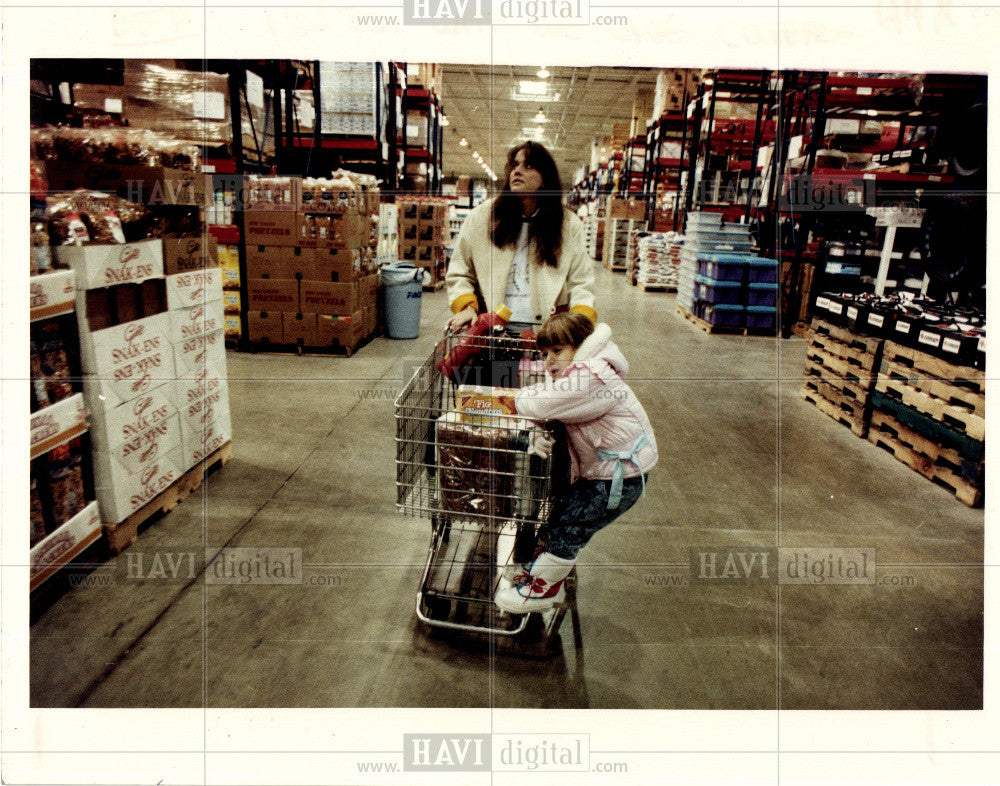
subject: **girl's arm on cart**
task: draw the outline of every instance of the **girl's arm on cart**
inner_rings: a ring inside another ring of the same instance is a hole
[[[535,421],[543,422],[557,420],[566,423],[581,423],[597,419],[611,410],[615,403],[615,398],[608,394],[607,385],[586,367],[578,367],[570,370],[569,374],[559,379],[548,378],[543,382],[523,388],[516,393],[515,406],[518,414]]]

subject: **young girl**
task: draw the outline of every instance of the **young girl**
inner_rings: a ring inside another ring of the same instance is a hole
[[[515,399],[517,413],[534,421],[560,421],[565,424],[571,463],[571,483],[563,509],[550,529],[545,551],[513,576],[512,587],[502,585],[494,600],[502,610],[517,614],[547,610],[564,598],[563,583],[575,563],[578,553],[594,534],[626,512],[644,493],[647,474],[657,461],[657,447],[649,419],[630,387],[622,380],[628,369],[628,363],[611,338],[611,328],[603,323],[596,326],[582,313],[559,313],[549,318],[538,332],[537,346],[544,353],[547,381],[519,390]]]

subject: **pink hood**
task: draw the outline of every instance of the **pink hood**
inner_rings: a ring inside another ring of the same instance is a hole
[[[611,338],[611,328],[602,322],[578,349],[570,366],[560,379],[549,378],[544,382],[518,391],[515,401],[518,413],[536,421],[562,421],[566,427],[571,457],[573,478],[611,479],[616,465],[616,461],[602,461],[597,456],[597,449],[617,452],[630,450],[641,435],[645,434],[648,443],[634,454],[638,464],[631,462],[623,462],[624,477],[633,477],[649,471],[657,462],[658,456],[654,433],[645,411],[623,378],[629,367],[626,359]]]

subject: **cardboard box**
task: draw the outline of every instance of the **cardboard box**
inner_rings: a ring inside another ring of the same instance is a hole
[[[300,234],[301,230],[299,213],[290,212],[266,211],[249,211],[244,213],[245,231],[245,239],[248,247],[252,245],[279,246],[298,246],[302,244]]]
[[[205,368],[203,373],[196,378],[188,380],[179,380],[172,385],[166,387],[170,390],[171,400],[183,424],[193,428],[201,428],[220,419],[229,419],[229,407],[228,382],[224,376]]]
[[[371,335],[377,332],[379,327],[378,322],[378,309],[376,304],[365,305],[363,311],[364,331],[365,335]]]
[[[399,241],[401,245],[418,242],[420,231],[420,226],[418,220],[401,220],[399,227]]]
[[[275,344],[283,344],[283,313],[276,311],[250,311],[248,315],[248,339],[252,342],[266,341]]]
[[[302,183],[301,178],[290,176],[262,176],[250,175],[243,178],[243,203],[245,211],[297,212],[301,209],[301,199]]]
[[[226,315],[241,313],[241,299],[239,291],[227,290],[223,290],[223,308]]]
[[[164,384],[127,402],[111,407],[96,406],[92,408],[91,419],[91,433],[96,445],[108,447],[116,447],[124,444],[135,437],[168,420],[177,410],[172,394],[173,381]]]
[[[411,261],[416,263],[418,259],[419,253],[418,249],[421,247],[414,243],[407,243],[399,245],[398,259],[406,261]]]
[[[61,437],[71,432],[78,432],[86,427],[87,417],[83,394],[77,393],[31,414],[30,422],[30,442],[32,458],[55,446]]]
[[[248,306],[251,311],[297,311],[300,306],[300,282],[296,280],[274,279],[252,279],[247,281],[248,295]]]
[[[113,408],[154,390],[176,378],[173,351],[168,345],[157,351],[120,364],[114,368],[113,373],[86,373],[83,380],[84,396],[89,408],[94,411],[100,407]]]
[[[77,289],[89,289],[125,283],[136,283],[151,278],[163,277],[164,271],[161,239],[122,244],[79,246],[61,246],[55,248],[56,258],[62,264],[74,270]]]
[[[353,348],[367,335],[365,329],[366,322],[363,310],[357,310],[345,316],[317,315],[317,345],[324,346],[338,344],[344,347]]]
[[[103,459],[110,472],[131,474],[140,473],[149,467],[161,457],[181,446],[181,421],[176,409],[172,407],[170,413],[163,419],[130,435],[122,442],[118,444],[102,443],[102,437],[94,433],[95,465]]]
[[[179,344],[191,338],[219,331],[223,329],[224,314],[221,299],[204,304],[168,311],[170,321],[170,339],[172,344]]]
[[[74,308],[76,288],[74,270],[61,270],[35,276],[29,278],[30,300],[30,312],[32,320],[38,319],[65,312]]]
[[[223,329],[213,332],[190,338],[173,345],[176,374],[178,379],[192,378],[208,368],[226,377],[226,360],[224,334]]]
[[[78,554],[101,535],[102,524],[97,501],[91,503],[82,511],[30,549],[30,588],[34,590],[64,564],[66,560]]]
[[[198,237],[181,239],[164,238],[162,242],[163,246],[163,270],[167,275],[209,268],[214,268],[218,266],[218,242],[210,235],[203,235]],[[238,268],[238,255],[236,263]]]
[[[380,278],[378,274],[365,276],[358,282],[359,290],[359,302],[363,305],[368,305],[375,304],[378,299],[378,293],[380,285]]]
[[[172,451],[161,455],[140,472],[130,473],[107,460],[101,461],[96,458],[101,454],[95,454],[94,470],[95,478],[95,488],[104,523],[118,524],[129,515],[153,500],[177,480],[184,471],[181,467],[182,447]]]
[[[456,409],[460,413],[460,418],[465,421],[478,421],[484,419],[492,419],[496,423],[501,422],[497,419],[502,416],[516,416],[514,401],[516,390],[507,388],[489,387],[483,387],[468,385],[460,385],[456,392]]]
[[[627,199],[622,199],[612,198],[609,203],[608,210],[608,218],[617,218],[629,220],[645,220],[646,208],[645,202],[633,198]]]
[[[88,373],[113,376],[118,367],[138,358],[155,353],[169,347],[170,322],[167,312],[96,331],[88,330],[86,319],[86,292],[77,292],[77,298],[82,370]]]
[[[305,280],[344,283],[358,280],[362,275],[362,256],[358,249],[331,249],[317,248],[315,254],[312,265],[302,273]]]
[[[318,248],[359,248],[369,243],[371,238],[370,217],[351,213],[346,215],[304,215],[301,220],[302,236],[302,244]]]
[[[192,428],[182,423],[182,464],[186,470],[207,459],[232,440],[232,424],[227,415],[201,428]]]
[[[171,310],[202,304],[217,300],[221,300],[223,295],[221,271],[218,267],[174,274],[166,276],[167,307]]]
[[[300,210],[305,213],[331,215],[340,215],[354,213],[364,209],[364,195],[348,180],[316,180],[309,179],[302,185],[300,200]]]
[[[398,220],[401,224],[407,221],[419,221],[419,202],[412,200],[397,200],[398,212]]]
[[[303,275],[312,268],[315,252],[313,248],[299,246],[247,245],[247,278],[295,279],[297,275]]]
[[[353,314],[359,308],[359,289],[361,282],[343,283],[333,283],[309,281],[303,281],[301,289],[301,307],[303,311],[323,315],[346,316]]]
[[[418,203],[418,220],[422,223],[428,223],[440,225],[444,225],[447,221],[447,217],[449,205],[446,202],[424,202]]]
[[[286,312],[283,317],[283,343],[301,343],[305,346],[314,346],[318,344],[317,323],[317,317],[315,313],[308,312],[304,313],[300,312]]]

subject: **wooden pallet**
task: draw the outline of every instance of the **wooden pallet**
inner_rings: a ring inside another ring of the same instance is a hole
[[[678,306],[675,310],[677,314],[707,333],[712,334],[717,334],[751,336],[767,336],[772,337],[777,334],[777,330],[756,330],[745,328],[741,328],[717,326],[712,325],[704,320]]]
[[[825,367],[807,359],[805,372],[803,378],[803,386],[811,389],[821,394],[829,401],[839,404],[842,400],[848,402],[853,401],[863,407],[869,406],[871,401],[871,390],[856,382],[831,373]]]
[[[656,292],[677,293],[677,287],[673,285],[663,285],[639,284],[638,285],[644,292]]]
[[[267,341],[251,342],[250,351],[254,353],[261,352],[290,353],[317,355],[328,355],[341,356],[349,358],[359,349],[364,347],[375,338],[381,335],[381,331],[377,331],[351,344],[344,344],[339,341],[335,344],[316,346],[309,346],[302,344],[277,344]]]
[[[895,399],[942,423],[952,429],[963,433],[976,441],[985,441],[985,420],[983,416],[975,413],[966,405],[956,405],[910,386],[901,380],[891,378],[887,375],[881,375],[877,379],[875,389],[887,396]]]
[[[865,437],[868,430],[867,416],[868,410],[866,406],[847,396],[837,396],[835,401],[828,399],[825,395],[805,385],[800,390],[800,396],[806,401],[813,404],[822,412],[848,428],[859,437]]]
[[[958,366],[919,350],[903,346],[891,341],[886,341],[883,353],[885,359],[900,366],[912,368],[927,377],[949,382],[957,387],[981,394],[985,394],[985,373],[981,370],[965,366]]]
[[[200,487],[205,476],[217,466],[225,465],[232,457],[233,451],[231,440],[179,477],[174,483],[141,508],[116,525],[105,525],[104,530],[112,553],[118,554],[135,542],[140,527],[150,522],[158,515],[168,513]]]
[[[908,429],[886,413],[874,411],[872,417],[868,440],[891,454],[898,460],[928,479],[952,492],[961,502],[973,508],[983,503],[983,484],[980,476],[974,481],[962,476],[961,458],[956,452],[937,445]]]
[[[918,370],[884,358],[879,376],[886,376],[891,381],[900,382],[908,386],[954,406],[965,409],[985,419],[985,395],[960,387],[949,381],[927,375]]]
[[[831,325],[814,320],[807,338],[810,349],[816,348],[841,359],[845,363],[856,367],[859,373],[875,374],[881,358],[882,339],[859,336]]]
[[[859,387],[869,393],[874,387],[875,378],[874,374],[843,358],[826,351],[820,347],[811,344],[807,350],[806,359],[807,374],[809,368],[819,368],[825,371],[824,377],[838,377]]]
[[[824,336],[855,349],[864,354],[875,355],[884,343],[884,339],[855,333],[845,328],[839,327],[818,319],[812,319],[811,328],[817,335]]]

